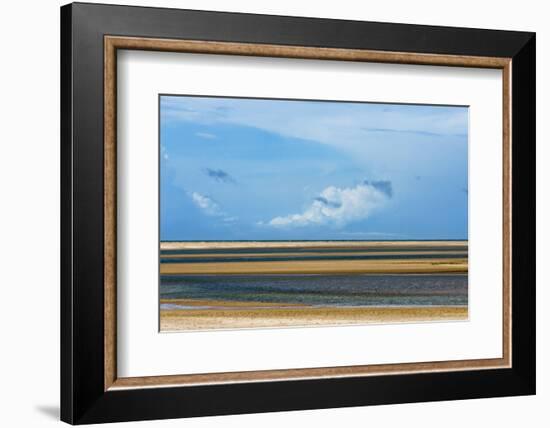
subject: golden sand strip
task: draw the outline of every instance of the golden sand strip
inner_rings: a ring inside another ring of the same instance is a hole
[[[208,253],[194,254],[162,254],[161,258],[205,258],[203,257],[214,258],[243,257],[254,258],[274,257],[313,256],[319,255],[326,256],[385,256],[395,256],[436,255],[450,253],[466,257],[468,255],[467,251],[449,249],[438,251],[386,251],[382,252],[378,251],[363,252],[359,251],[351,253],[314,251],[316,250],[297,252],[285,252],[263,253],[225,253],[221,254],[217,253],[212,254]]]
[[[216,242],[171,242],[165,241],[160,243],[160,250],[210,249],[275,248],[362,248],[396,248],[401,247],[405,248],[416,247],[423,247],[427,248],[431,247],[462,246],[467,246],[469,241],[314,241],[285,241],[263,242],[228,242],[224,241]]]
[[[403,273],[466,273],[468,268],[467,259],[462,258],[458,259],[430,259],[408,260],[324,260],[290,261],[250,262],[222,262],[200,263],[162,263],[160,267],[160,273],[164,275],[177,274],[186,274],[190,275],[197,274],[262,274],[359,274],[372,273],[380,274]]]
[[[318,308],[284,308],[280,309],[262,308],[258,309],[204,310],[161,310],[160,323],[161,331],[173,331],[192,330],[284,327],[379,323],[389,323],[454,320],[468,320],[468,310],[466,306],[445,306],[423,307],[390,307]]]

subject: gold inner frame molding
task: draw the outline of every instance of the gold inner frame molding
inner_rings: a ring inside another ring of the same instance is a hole
[[[104,36],[104,386],[104,390],[152,387],[187,386],[211,384],[273,381],[324,378],[353,377],[412,373],[504,368],[511,367],[511,194],[511,58],[505,58],[375,51],[365,50],[240,43],[110,36]],[[116,135],[117,123],[116,100],[117,78],[117,53],[118,49],[251,56],[348,61],[467,67],[501,69],[503,86],[503,219],[503,318],[502,322],[503,346],[501,358],[351,366],[196,374],[121,378],[117,376],[116,339],[116,252],[117,202]]]

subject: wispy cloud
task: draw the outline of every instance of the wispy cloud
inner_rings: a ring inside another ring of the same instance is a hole
[[[342,226],[352,222],[365,219],[370,216],[372,212],[383,206],[393,195],[390,181],[365,181],[353,187],[343,188],[331,186],[324,189],[302,213],[276,217],[266,223],[270,226],[284,228],[327,225]]]
[[[191,192],[190,196],[194,204],[207,216],[220,218],[224,225],[230,225],[238,221],[240,219],[236,216],[229,216],[222,208],[219,203],[212,198],[206,195],[202,194],[198,192]]]
[[[379,142],[380,138],[391,136],[407,142],[410,137],[444,140],[463,141],[468,129],[468,109],[464,107],[405,105],[386,105],[363,103],[311,102],[296,102],[285,100],[275,101],[271,100],[191,97],[162,97],[162,110],[163,120],[186,121],[205,125],[227,124],[251,127],[283,136],[313,141],[347,149],[364,151],[368,142]],[[208,133],[200,132],[204,138]]]
[[[201,194],[197,192],[192,192],[190,195],[192,200],[195,205],[203,211],[206,215],[213,216],[220,216],[224,215],[219,204],[214,200],[208,196]]]
[[[443,137],[447,136],[456,137],[465,137],[468,135],[464,132],[457,133],[441,132],[433,132],[424,130],[412,129],[381,128],[367,128],[363,127],[362,130],[368,133],[398,134],[412,134],[421,136],[436,137]]]
[[[235,179],[228,173],[226,171],[219,169],[215,169],[207,168],[204,170],[206,175],[211,178],[218,182],[229,183],[235,183]]]
[[[200,138],[207,139],[217,139],[217,136],[214,134],[206,132],[196,132],[195,135],[196,136]]]
[[[398,233],[384,232],[340,232],[341,235],[349,237],[353,237],[358,238],[363,237],[367,237],[379,239],[389,239],[404,238],[408,236],[403,234]]]
[[[168,152],[165,146],[163,145],[161,145],[160,148],[161,156],[164,160],[168,160],[169,158]]]

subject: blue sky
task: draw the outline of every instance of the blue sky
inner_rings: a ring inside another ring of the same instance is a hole
[[[388,239],[466,239],[468,227],[468,108],[462,107],[311,101],[179,96],[160,96],[160,240],[199,240],[354,239],[365,240]]]

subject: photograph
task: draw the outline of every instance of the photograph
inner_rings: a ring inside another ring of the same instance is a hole
[[[161,332],[233,329],[249,329],[453,321],[468,321],[468,158],[469,106],[383,103],[363,101],[283,99],[159,94],[159,296]]]
[[[398,7],[384,3],[350,7],[267,6],[141,3],[130,5],[70,2],[48,14],[44,6],[9,25],[39,28],[40,36],[10,28],[23,38],[6,46],[25,53],[6,72],[18,75],[6,80],[15,97],[9,111],[22,112],[5,147],[21,149],[21,155],[5,156],[13,170],[4,181],[18,198],[10,211],[15,221],[4,221],[13,236],[14,276],[7,284],[7,327],[15,321],[13,353],[8,388],[27,396],[22,376],[46,380],[32,386],[32,396],[13,407],[9,425],[42,426],[41,421],[87,424],[148,421],[153,425],[180,418],[242,425],[243,416],[252,426],[349,425],[355,421],[426,426],[426,414],[466,427],[486,413],[504,428],[521,424],[525,414],[542,416],[539,384],[549,373],[537,369],[537,327],[545,313],[537,312],[537,243],[545,244],[535,219],[543,219],[536,196],[538,74],[537,48],[544,44],[543,17],[522,5],[495,13],[495,8],[434,8],[432,4]],[[23,298],[22,272],[28,270],[29,241],[58,245],[58,257],[37,257],[41,278],[31,300]],[[44,107],[31,119],[22,87],[31,87]],[[52,346],[56,349],[30,366],[22,355],[33,355]],[[42,214],[48,202],[55,204],[56,228]],[[58,293],[44,286],[48,271],[59,285]],[[39,80],[27,77],[37,64],[45,64]],[[21,300],[31,306],[32,317],[21,316]],[[38,330],[35,340],[22,340],[22,333]],[[46,181],[40,165],[54,174]],[[52,50],[41,46],[51,37]],[[28,183],[23,192],[13,185]]]

